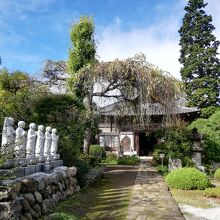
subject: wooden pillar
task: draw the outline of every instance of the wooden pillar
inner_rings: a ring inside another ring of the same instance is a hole
[[[139,132],[135,132],[135,139],[134,146],[134,150],[137,151],[137,155],[139,155]]]

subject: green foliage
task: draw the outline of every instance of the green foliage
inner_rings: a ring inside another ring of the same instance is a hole
[[[99,161],[96,157],[89,155],[83,154],[78,158],[82,159],[82,160],[87,162],[89,166],[93,168],[98,166],[100,161],[100,159]]]
[[[166,184],[171,188],[181,189],[186,190],[193,190],[197,189],[202,190],[210,186],[210,183],[207,176],[206,175],[195,168],[180,168],[182,169],[177,169],[172,171],[167,175],[166,180]]]
[[[202,0],[189,0],[187,5],[185,8],[186,13],[183,19],[183,23],[179,31],[180,35],[180,39],[181,53],[179,61],[183,66],[181,70],[182,79],[185,86],[185,90],[189,100],[189,105],[193,106],[197,106],[201,108],[205,108],[209,106],[216,106],[219,99],[220,69],[220,65],[218,57],[218,47],[220,42],[216,40],[216,37],[212,33],[215,28],[212,24],[212,17],[207,15],[203,9],[204,9],[207,4]]]
[[[29,77],[27,74],[20,71],[16,71],[11,73],[9,73],[7,69],[3,69],[2,71],[1,69],[0,80],[1,83],[0,86],[1,89],[9,92],[14,93],[16,94],[17,92],[22,90],[26,90],[26,89],[28,85]]]
[[[133,155],[133,156],[122,155],[124,156],[118,158],[117,164],[122,165],[135,165],[139,164],[140,160],[137,156]]]
[[[71,29],[70,34],[72,44],[72,48],[69,49],[69,57],[67,63],[67,69],[71,76],[68,82],[70,88],[74,95],[79,101],[84,103],[86,109],[85,120],[87,121],[87,125],[85,128],[84,143],[83,148],[85,154],[89,154],[89,147],[91,143],[92,128],[95,120],[93,112],[93,101],[92,103],[93,84],[91,80],[89,87],[83,86],[82,83],[85,80],[89,77],[87,76],[77,83],[76,76],[82,68],[87,67],[91,68],[91,67],[96,61],[95,55],[96,53],[96,46],[94,38],[94,34],[95,26],[92,17],[85,16],[80,18],[79,22],[73,25]]]
[[[73,48],[70,49],[69,52],[68,68],[69,72],[74,74],[75,73],[79,70],[86,65],[94,63],[96,61],[95,57],[96,51],[96,47],[94,37],[94,32],[95,28],[93,20],[93,18],[91,17],[83,16],[85,17],[80,17],[80,18],[79,22],[73,25],[71,29],[70,35]]]
[[[220,168],[219,168],[215,171],[214,176],[214,178],[218,180],[220,180]]]
[[[55,213],[51,215],[50,215],[49,219],[52,220],[78,220],[78,218],[71,214],[63,212],[58,212],[60,213]]]
[[[104,160],[102,160],[102,163],[113,164],[117,164],[118,162],[118,158],[116,154],[110,153],[112,154],[108,154]]]
[[[220,186],[212,188],[208,188],[204,190],[204,194],[206,197],[219,198],[220,198]]]
[[[60,153],[65,165],[69,165],[75,156],[79,155],[83,144],[83,139],[85,124],[83,106],[71,96],[67,95],[51,95],[41,99],[35,104],[33,112],[33,121],[39,124],[41,123],[55,127],[58,129],[59,141],[59,147],[58,149]]]
[[[165,165],[161,166],[163,165],[157,165],[156,168],[157,171],[162,174],[164,173],[168,173],[168,169],[166,165],[164,166]]]
[[[0,166],[4,164],[5,162],[5,158],[1,156],[3,155],[0,155],[0,156]]]
[[[203,138],[204,138],[202,145],[204,149],[204,157],[205,163],[209,164],[213,161],[218,162],[220,162],[220,110],[218,107],[216,111],[212,116],[211,116],[207,119],[200,118],[193,122],[189,127],[190,128],[197,128],[199,132],[203,134]]]
[[[71,77],[69,81],[69,85],[71,89],[75,94],[77,98],[78,98],[82,101],[85,95],[85,89],[75,82],[75,74],[82,68],[86,66],[94,64],[96,61],[95,55],[96,53],[96,46],[94,38],[95,24],[94,26],[93,18],[91,17],[83,16],[85,17],[80,17],[80,18],[79,22],[73,25],[71,29],[70,34],[72,44],[72,48],[69,49],[69,56],[67,64],[68,71],[71,75]]]
[[[96,160],[100,160],[105,158],[106,157],[106,153],[105,148],[100,146],[101,145],[91,145],[90,148],[90,152],[89,150],[90,155],[96,158],[98,159]]]
[[[29,75],[20,71],[9,72],[7,69],[2,69],[0,72],[0,105],[5,107],[0,108],[0,124],[3,124],[4,117],[11,116],[17,121],[22,119],[29,123],[31,120],[31,116],[33,112],[33,107],[37,100],[44,95],[47,90],[47,88],[39,83],[32,79],[31,79]]]
[[[87,162],[87,161],[80,159],[76,157],[75,158],[71,158],[73,159],[69,162],[69,166],[75,166],[77,169],[77,175],[76,175],[78,182],[79,186],[82,187],[86,186],[88,182],[87,175],[89,172],[90,168],[88,163]]]
[[[171,128],[168,130],[163,130],[159,132],[161,137],[165,140],[161,143],[155,146],[155,149],[153,155],[155,159],[159,161],[160,160],[159,155],[162,153],[164,153],[167,160],[170,156],[172,158],[176,158],[181,159],[184,166],[190,166],[192,165],[191,158],[191,149],[192,143],[190,139],[189,139],[191,132],[189,129],[184,128],[180,128],[174,127],[175,128]]]
[[[116,157],[118,156],[115,154],[108,154],[104,160],[102,160],[102,163],[110,164],[127,165],[135,165],[139,164],[140,160],[137,156],[133,155],[134,156],[124,155],[120,157]]]
[[[203,118],[208,118],[212,115],[217,111],[219,107],[213,106],[208,106],[210,107],[202,108],[201,110],[200,117]]]

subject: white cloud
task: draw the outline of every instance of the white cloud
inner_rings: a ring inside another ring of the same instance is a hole
[[[54,0],[0,0],[0,55],[2,58],[2,65],[10,69],[18,69],[25,70],[32,73],[39,73],[42,66],[42,61],[46,59],[57,59],[53,56],[66,57],[67,51],[63,50],[58,53],[54,44],[63,45],[67,47],[69,35],[69,31],[68,29],[76,17],[79,17],[79,13],[73,10],[65,11],[65,9],[60,8],[54,12],[53,7]],[[38,48],[34,44],[35,40],[38,41]],[[37,16],[37,12],[41,12],[41,16]],[[56,38],[56,42],[54,41],[53,37]],[[53,39],[50,42],[49,37]],[[45,39],[41,36],[45,35]]]
[[[178,33],[184,13],[184,6],[186,3],[186,1],[177,1],[177,4],[173,6],[172,14],[154,24],[145,28],[134,28],[128,31],[122,31],[120,18],[118,16],[115,21],[115,22],[107,27],[103,28],[98,36],[98,41],[99,43],[97,52],[100,57],[100,59],[105,61],[109,60],[113,60],[116,58],[124,59],[125,58],[130,57],[139,52],[143,52],[146,56],[148,61],[156,65],[160,68],[171,73],[171,74],[180,79],[181,79],[180,72],[181,65],[178,60],[180,47],[179,46],[179,37]],[[217,4],[219,0],[209,0],[209,4],[206,9],[208,14],[212,14],[213,18],[213,23],[216,27],[215,35],[220,41],[220,4]],[[157,8],[159,14],[160,10],[164,10],[165,9],[161,6]]]
[[[173,30],[177,25],[175,20],[169,21],[169,26],[167,26],[166,22],[149,27],[145,29],[133,29],[129,31],[125,32],[121,31],[120,27],[116,26],[108,27],[102,32],[98,40],[99,41],[98,54],[102,60],[106,61],[108,60],[112,60],[116,58],[120,58],[121,59],[133,56],[134,55],[139,52],[143,52],[146,56],[148,61],[173,74],[180,79],[179,73],[179,69],[178,58],[179,54],[178,39],[173,36],[174,30]]]

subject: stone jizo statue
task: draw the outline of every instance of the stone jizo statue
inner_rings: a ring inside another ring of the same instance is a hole
[[[9,117],[6,117],[4,121],[4,123],[2,133],[2,141],[1,146],[8,144],[14,144],[15,140],[15,135],[16,133],[14,127],[13,128],[14,123],[14,119]]]
[[[8,143],[8,140],[7,129],[9,125],[8,117],[7,116],[4,120],[4,122],[2,132],[2,140],[1,145],[2,147]]]
[[[52,133],[52,128],[48,126],[47,128],[46,126],[45,139],[44,154],[46,156],[50,156],[51,150],[52,138],[51,131]]]
[[[25,131],[25,127],[26,123],[23,121],[18,121],[18,126],[16,130],[14,128],[14,119],[10,117],[5,117],[4,122],[2,133],[2,142],[1,144],[0,153],[6,155],[8,159],[3,167],[8,167],[13,168],[11,167],[26,166],[30,168],[35,168],[30,166],[39,163],[46,163],[52,160],[59,160],[60,156],[57,152],[59,136],[57,134],[57,129],[53,128],[53,130],[50,126],[46,127],[46,131],[44,133],[44,126],[39,124],[37,132],[35,127],[37,127],[35,123],[30,123],[28,132]],[[26,169],[28,173],[31,169]],[[12,158],[15,156],[17,158]]]
[[[36,125],[35,123],[31,123],[29,126],[29,129],[27,135],[27,140],[26,155],[28,157],[33,157],[35,156],[35,152],[36,144],[37,135],[35,129],[36,131]]]
[[[44,127],[43,125],[39,125],[38,128],[37,134],[36,149],[35,155],[39,157],[42,157],[44,154],[44,146],[45,138],[44,131]]]
[[[57,129],[53,128],[52,131],[52,136],[51,134],[52,138],[51,151],[51,155],[54,156],[56,156],[57,152],[58,144],[59,136],[57,134]]]
[[[9,124],[7,128],[8,143],[9,144],[14,144],[15,142],[15,138],[16,134],[15,130],[13,126],[14,126],[14,119],[10,117],[8,119]]]
[[[14,148],[15,136],[15,131],[13,126],[14,124],[14,119],[9,117],[6,117],[4,120],[4,122],[2,131],[2,135],[1,150],[0,148],[1,153],[5,155],[7,157],[12,157],[13,155]]]
[[[16,130],[15,147],[14,146],[15,156],[18,158],[25,158],[26,149],[27,133],[24,129],[25,127],[25,122],[23,121],[19,121],[18,124],[18,128]]]

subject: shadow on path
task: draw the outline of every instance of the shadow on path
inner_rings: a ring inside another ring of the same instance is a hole
[[[130,200],[131,190],[135,182],[138,170],[138,166],[120,166],[116,165],[114,166],[107,166],[105,170],[104,178],[98,181],[92,186],[82,190],[71,198],[64,202],[60,203],[54,212],[64,214],[64,220],[74,220],[78,219],[87,220],[125,220],[126,218],[128,205]]]

